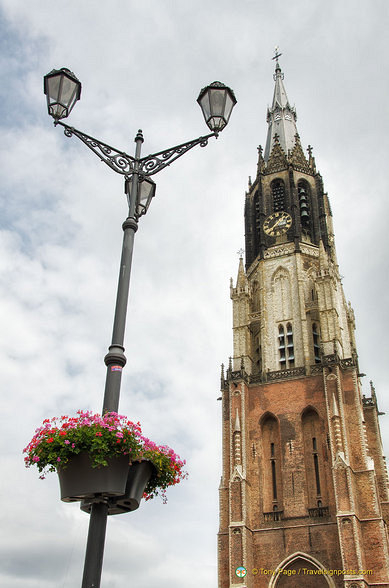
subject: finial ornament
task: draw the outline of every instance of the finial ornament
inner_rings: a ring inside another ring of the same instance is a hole
[[[237,250],[237,255],[239,255],[239,259],[243,259],[244,249],[241,248],[238,252]]]
[[[281,77],[281,79],[284,79],[284,75],[281,71],[281,68],[279,64],[278,59],[282,54],[281,52],[280,54],[279,48],[280,47],[276,46],[274,52],[275,54],[272,60],[276,60],[276,63],[275,74],[273,74],[273,78],[275,82],[277,79],[277,77]]]
[[[272,60],[277,60],[278,63],[278,58],[283,54],[279,52],[279,46],[276,46],[274,50],[274,58],[273,56]]]

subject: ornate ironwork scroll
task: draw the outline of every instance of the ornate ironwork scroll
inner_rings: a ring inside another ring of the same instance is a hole
[[[125,176],[131,176],[134,172],[135,168],[134,164],[136,160],[131,156],[108,145],[74,128],[67,125],[61,121],[57,121],[58,124],[64,127],[64,134],[68,137],[76,136],[105,163],[116,172]]]
[[[147,176],[153,175],[168,166],[191,149],[197,145],[204,147],[208,144],[208,139],[213,136],[217,136],[215,132],[208,135],[179,145],[144,157],[139,160],[140,166],[140,170]]]
[[[135,158],[76,129],[58,120],[54,124],[64,126],[64,133],[68,138],[74,135],[78,138],[106,164],[112,169],[118,173],[128,177],[138,172],[144,176],[150,176],[162,170],[195,146],[199,145],[204,148],[208,143],[208,138],[219,136],[216,132],[210,134],[165,150],[155,153],[139,159]]]

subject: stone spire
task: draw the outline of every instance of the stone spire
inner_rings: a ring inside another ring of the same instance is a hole
[[[237,277],[236,288],[241,292],[245,291],[246,287],[246,276],[244,268],[243,259],[243,249],[238,252],[240,256],[239,261],[238,275]]]
[[[292,150],[296,142],[296,136],[298,133],[296,123],[297,117],[295,108],[290,106],[283,82],[284,77],[277,58],[281,55],[277,51],[274,59],[276,59],[276,65],[274,77],[275,85],[272,106],[267,112],[267,121],[269,125],[266,145],[264,153],[264,161],[268,162],[274,143],[278,141],[280,146],[286,155]]]

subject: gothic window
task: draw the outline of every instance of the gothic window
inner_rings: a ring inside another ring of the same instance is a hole
[[[294,367],[295,360],[294,353],[293,331],[291,323],[287,323],[287,325],[285,326],[281,324],[279,325],[278,336],[278,341],[279,361],[280,369],[285,369]]]
[[[273,500],[277,500],[277,486],[276,467],[276,463],[274,459],[271,460],[272,480],[272,488]]]
[[[314,464],[315,475],[316,487],[317,495],[319,496],[321,495],[320,478],[319,465],[317,448],[316,437],[312,437],[312,452]]]
[[[293,367],[294,365],[294,352],[293,335],[292,326],[289,322],[287,325],[287,357],[288,367]]]
[[[303,231],[306,235],[310,235],[311,231],[311,223],[310,200],[310,191],[308,183],[301,179],[298,184],[298,194],[300,214],[301,224]]]
[[[281,211],[285,210],[285,186],[283,181],[279,179],[272,181],[271,188],[272,188],[273,206],[273,212]]]
[[[293,313],[292,304],[292,297],[291,280],[288,271],[281,267],[274,273],[273,284],[273,303],[276,315],[276,321],[284,321],[291,317]]]
[[[314,271],[311,266],[306,273],[305,284],[305,302],[307,309],[315,309],[318,305],[318,298],[316,290],[315,281],[315,276]],[[316,315],[311,318],[316,319]]]
[[[276,471],[275,450],[275,446],[274,442],[270,442],[270,458],[272,478],[272,490],[273,500],[277,500],[277,476]],[[273,505],[273,510],[277,510],[277,505]]]
[[[304,443],[304,457],[306,476],[306,481],[308,508],[322,508],[325,491],[324,469],[323,458],[323,442],[322,425],[319,417],[316,411],[312,408],[308,408],[304,413],[302,417],[302,423]]]
[[[263,511],[269,515],[273,512],[278,512],[280,510],[281,494],[281,461],[280,442],[279,425],[277,419],[272,415],[268,414],[264,419],[261,426],[262,448],[262,472],[263,478],[262,488],[264,489],[263,496]],[[280,520],[273,517],[272,520]]]
[[[285,560],[276,566],[277,571],[268,585],[274,588],[287,588],[298,585],[289,576],[299,575],[300,571],[305,575],[300,575],[299,586],[309,587],[314,585],[317,588],[328,588],[336,585],[328,580],[325,569],[318,560],[307,554],[301,552],[297,552],[290,556]]]
[[[320,347],[319,330],[318,326],[315,322],[314,324],[313,322],[312,327],[313,347],[315,363],[319,363],[321,362],[320,351]]]
[[[286,358],[285,341],[285,337],[284,328],[281,324],[279,327],[278,343],[279,355],[279,361],[281,369],[284,369],[286,366]]]

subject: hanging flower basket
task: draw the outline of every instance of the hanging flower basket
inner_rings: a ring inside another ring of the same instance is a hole
[[[88,510],[89,501],[99,496],[107,497],[112,503],[111,514],[137,509],[142,496],[147,500],[161,494],[166,502],[165,492],[168,487],[178,483],[187,476],[183,469],[185,463],[168,446],[159,446],[142,435],[140,424],[131,422],[127,418],[116,413],[107,413],[103,416],[79,410],[76,417],[63,416],[45,420],[24,451],[26,468],[35,465],[41,474],[40,478],[44,479],[46,471],[54,471],[58,473],[60,482],[61,500],[68,502],[84,500],[83,510]]]
[[[108,500],[108,515],[120,514],[136,510],[140,505],[146,487],[156,470],[155,466],[149,460],[142,460],[144,461],[132,463],[128,468],[128,472],[124,491],[118,496],[111,496]],[[81,502],[80,508],[85,512],[90,513],[93,502],[100,499],[93,497],[85,497]]]
[[[59,479],[61,500],[67,502],[72,502],[94,497],[97,493],[107,497],[114,496],[120,496],[124,493],[126,486],[129,468],[129,462],[127,456],[123,455],[107,459],[107,466],[97,467],[93,467],[88,452],[82,452],[71,457],[66,467],[58,467],[57,471]]]

